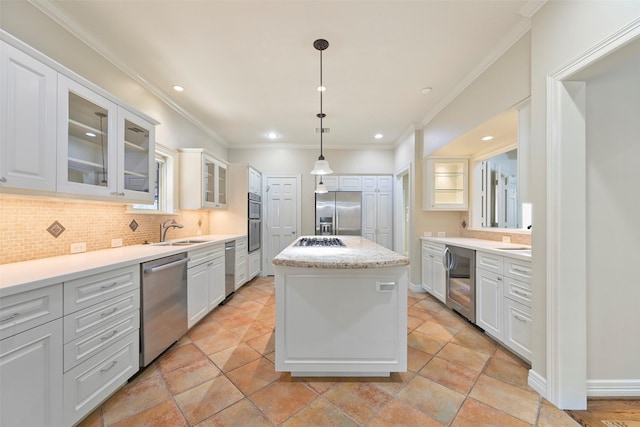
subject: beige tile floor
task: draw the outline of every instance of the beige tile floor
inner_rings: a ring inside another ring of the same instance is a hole
[[[544,400],[527,385],[527,365],[431,297],[421,293],[410,293],[408,300],[408,372],[381,379],[331,378],[296,378],[274,371],[274,321],[275,303],[273,278],[257,278],[241,288],[227,305],[216,308],[177,343],[85,419],[80,426],[242,426],[395,426],[578,426],[569,416]]]

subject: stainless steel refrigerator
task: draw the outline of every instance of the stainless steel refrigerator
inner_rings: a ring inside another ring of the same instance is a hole
[[[316,194],[316,213],[315,217],[316,225],[316,235],[361,235],[361,209],[362,197],[361,192],[339,192],[332,191],[322,194]]]

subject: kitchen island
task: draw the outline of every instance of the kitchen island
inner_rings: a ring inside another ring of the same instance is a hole
[[[405,372],[407,368],[407,274],[409,259],[359,236],[318,237],[310,236],[299,238],[274,258],[276,298],[276,371],[291,372],[292,376],[389,376],[391,372]],[[340,242],[341,246],[331,245]]]

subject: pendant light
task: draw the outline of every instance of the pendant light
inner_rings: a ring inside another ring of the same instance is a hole
[[[327,116],[323,112],[323,95],[324,87],[322,81],[322,51],[328,48],[329,42],[323,39],[316,39],[313,44],[314,48],[320,51],[320,85],[318,89],[320,93],[320,113],[316,115],[320,120],[320,155],[314,165],[314,168],[311,172],[312,175],[324,175],[333,173],[329,166],[328,161],[324,158],[322,149],[323,147],[323,135],[324,131],[323,124],[323,118]]]
[[[321,194],[328,193],[328,191],[325,185],[322,180],[322,175],[320,175],[320,180],[316,188],[315,193],[317,194]]]

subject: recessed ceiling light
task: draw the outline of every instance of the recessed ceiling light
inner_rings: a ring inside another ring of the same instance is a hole
[[[425,87],[421,89],[421,93],[424,95],[430,94],[432,91],[432,87]]]
[[[268,138],[274,140],[272,139],[276,139],[278,135],[274,132],[269,132],[267,135]]]
[[[490,135],[488,135],[486,136],[481,138],[482,141],[489,141],[493,139],[494,137]]]
[[[379,139],[383,138],[383,134],[380,133],[376,133],[374,136],[375,139]]]
[[[178,92],[182,92],[184,91],[184,87],[183,87],[179,85],[175,85],[174,84],[173,89]]]
[[[318,85],[317,89],[319,92],[323,92],[326,91],[326,87],[323,85],[319,86]]]
[[[91,132],[86,132],[85,135],[91,137],[96,137],[96,134]]]

